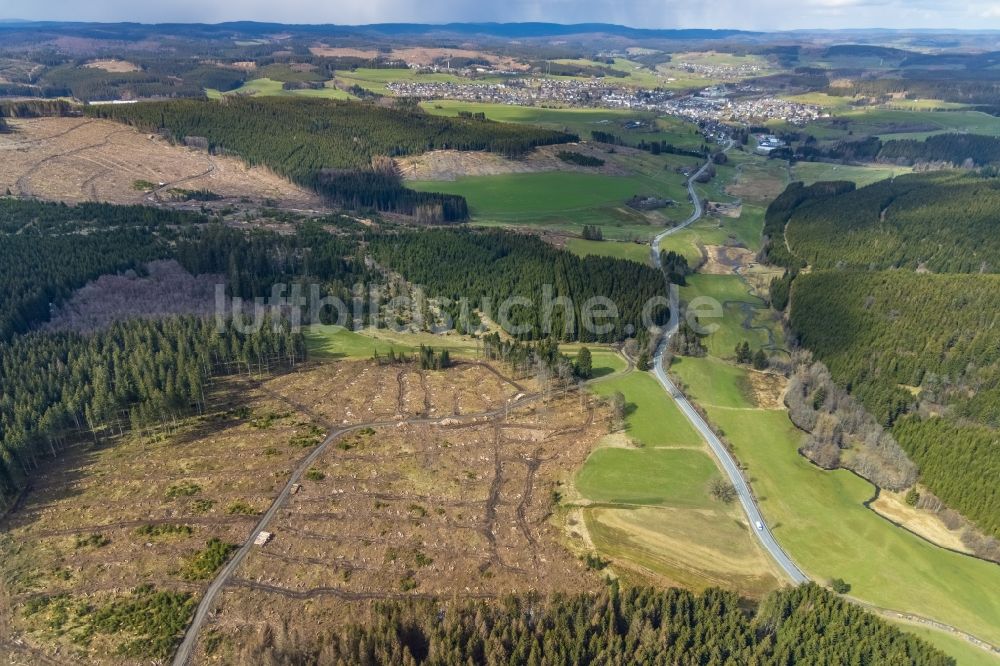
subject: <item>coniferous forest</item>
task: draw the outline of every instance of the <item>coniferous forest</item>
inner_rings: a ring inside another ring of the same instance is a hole
[[[426,114],[418,108],[395,109],[355,102],[312,99],[259,98],[238,98],[221,101],[195,100],[88,107],[89,114],[120,121],[150,132],[164,132],[173,140],[201,146],[211,151],[233,152],[252,165],[263,165],[301,185],[316,190],[338,204],[353,208],[369,208],[420,216],[431,221],[446,222],[466,219],[468,212],[464,197],[418,192],[405,188],[392,163],[383,159],[442,149],[495,152],[514,158],[538,146],[575,141],[577,137],[567,133],[475,118],[448,118]]]
[[[519,337],[532,341],[546,336],[545,285],[551,286],[551,300],[570,298],[573,312],[560,305],[553,306],[549,330],[557,339],[568,340],[615,342],[636,335],[643,336],[643,307],[649,299],[663,295],[663,276],[658,270],[632,261],[595,256],[579,257],[555,248],[536,237],[504,231],[436,229],[387,235],[373,239],[371,248],[377,260],[398,271],[409,280],[424,286],[432,297],[447,297],[456,302],[468,297],[471,307],[490,311],[495,318],[500,304],[510,297],[527,298],[532,305],[510,309],[511,324],[529,329]],[[581,311],[589,299],[604,296],[617,307],[619,315],[605,332],[590,330],[581,325]],[[660,324],[666,321],[669,312],[663,304],[650,310],[653,323]],[[457,322],[460,312],[454,307],[451,314]]]
[[[765,225],[769,237],[763,256],[788,270],[785,277],[772,283],[772,302],[778,308],[788,304],[790,326],[801,343],[827,365],[835,380],[858,398],[882,425],[890,430],[920,470],[920,479],[941,500],[993,535],[1000,535],[1000,500],[995,481],[1000,458],[1000,278],[995,274],[1000,268],[1000,181],[983,173],[943,173],[906,175],[858,189],[832,184],[792,185],[768,209]],[[798,272],[808,263],[810,272]]]
[[[378,602],[371,624],[357,624],[332,632],[314,646],[276,640],[261,646],[245,645],[239,659],[244,663],[407,664],[551,664],[647,664],[744,666],[774,664],[808,664],[815,666],[858,664],[941,666],[955,663],[950,657],[825,590],[812,584],[773,593],[754,610],[749,610],[737,595],[712,588],[699,595],[680,589],[660,591],[649,588],[618,589],[617,584],[596,595],[557,596],[549,599],[510,597],[499,603],[475,602],[446,607],[436,602]]]

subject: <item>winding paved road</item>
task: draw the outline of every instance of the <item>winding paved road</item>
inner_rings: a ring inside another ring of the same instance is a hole
[[[669,342],[678,329],[677,309],[672,302],[671,307],[672,318],[670,327],[662,339],[654,355],[654,375],[685,416],[707,442],[728,476],[736,491],[753,533],[778,565],[795,584],[808,582],[809,578],[798,568],[777,542],[763,517],[741,470],[727,448],[667,374],[663,361]],[[659,246],[662,239],[685,228],[699,219],[704,212],[695,188],[695,181],[711,164],[710,159],[688,179],[687,186],[694,208],[692,215],[682,223],[658,234],[651,242],[651,258],[655,266],[660,266]],[[733,146],[731,141],[725,150],[729,150]]]

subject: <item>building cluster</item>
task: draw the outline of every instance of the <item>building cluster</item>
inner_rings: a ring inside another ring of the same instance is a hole
[[[768,155],[775,150],[776,150],[786,147],[787,144],[782,140],[776,136],[768,134],[766,135],[760,135],[756,137],[757,143],[756,152],[763,155]]]
[[[671,100],[662,105],[658,110],[671,115],[676,115],[695,122],[718,121],[753,124],[774,120],[784,121],[792,125],[803,125],[824,115],[818,107],[772,97],[756,97],[732,98],[718,95],[714,89],[711,94],[688,96]]]
[[[444,99],[528,106],[553,105],[581,107],[618,108],[641,110],[679,116],[697,123],[716,122],[732,122],[744,124],[756,124],[777,119],[793,125],[802,125],[823,115],[818,107],[767,96],[731,97],[732,93],[724,86],[713,86],[696,95],[678,97],[672,92],[660,89],[638,89],[615,84],[607,79],[571,80],[532,77],[514,79],[501,83],[491,83],[420,81],[393,81],[386,86],[394,95],[424,99]]]
[[[739,79],[758,75],[762,69],[758,64],[744,63],[733,65],[726,65],[704,64],[685,62],[675,62],[670,64],[672,68],[708,78],[723,79]]]
[[[528,106],[532,105],[553,104],[572,106],[617,108],[655,109],[673,97],[671,92],[659,90],[642,90],[610,85],[605,79],[571,80],[540,78],[522,78],[500,83],[463,83],[445,82],[397,81],[387,84],[387,88],[395,95],[425,99],[446,99]]]

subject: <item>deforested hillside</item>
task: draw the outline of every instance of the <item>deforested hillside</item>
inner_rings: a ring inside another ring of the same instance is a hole
[[[151,132],[164,132],[176,141],[202,147],[213,152],[223,151],[237,154],[251,165],[264,165],[296,183],[316,190],[341,205],[413,214],[428,213],[428,208],[439,209],[429,216],[437,221],[462,220],[468,215],[463,197],[417,192],[404,188],[390,161],[382,158],[416,154],[436,149],[488,151],[510,156],[518,156],[538,146],[573,141],[577,137],[562,132],[472,118],[448,118],[426,114],[418,108],[389,108],[353,102],[314,99],[238,98],[221,102],[191,100],[91,107],[87,110],[95,116],[117,120]]]
[[[785,233],[791,251],[815,269],[840,267],[925,269],[937,273],[1000,272],[1000,180],[973,173],[946,173],[904,175],[839,195],[833,205],[820,201],[799,206],[790,218]]]

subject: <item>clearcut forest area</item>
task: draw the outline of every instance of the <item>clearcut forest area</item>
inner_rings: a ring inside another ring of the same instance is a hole
[[[0,20],[0,362],[0,660],[14,664],[131,666],[141,664],[608,664],[988,666],[1000,664],[1000,92],[994,34],[947,28],[953,9],[926,7],[936,30],[755,31],[558,23],[518,22],[455,23],[459,2],[430,27],[367,7],[365,25],[191,21],[198,8],[167,8],[153,25],[138,7],[127,23]],[[816,15],[805,5],[787,13],[793,23]],[[357,2],[336,7],[346,23]]]

